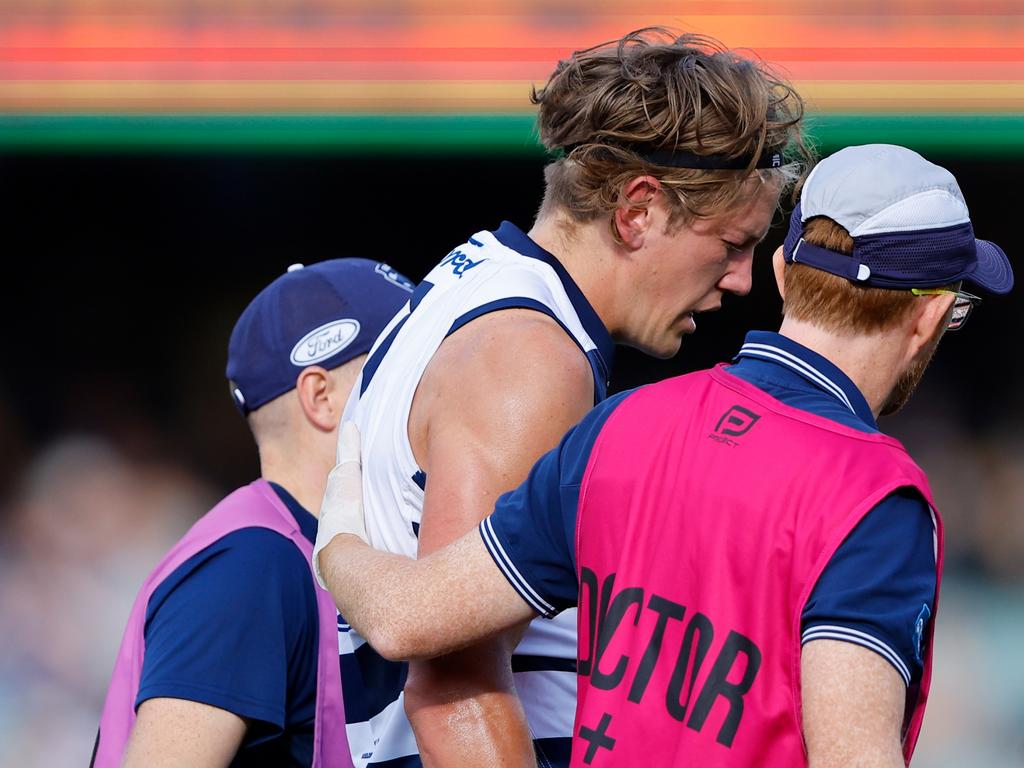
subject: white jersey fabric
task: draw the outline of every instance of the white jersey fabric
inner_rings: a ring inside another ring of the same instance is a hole
[[[613,343],[602,322],[560,263],[508,221],[494,232],[482,231],[448,254],[426,277],[375,343],[345,409],[344,419],[354,420],[362,435],[363,491],[367,529],[372,547],[415,557],[427,478],[416,464],[408,437],[408,423],[413,396],[425,369],[443,340],[457,329],[486,313],[511,308],[530,308],[555,318],[588,358],[595,376],[595,403],[606,396]],[[404,712],[402,693],[407,665],[384,661],[339,617],[339,641],[349,739],[356,766],[420,766],[413,732]],[[551,620],[535,619],[511,659],[517,687],[535,742],[539,765],[567,765],[576,703],[576,611],[571,609]]]

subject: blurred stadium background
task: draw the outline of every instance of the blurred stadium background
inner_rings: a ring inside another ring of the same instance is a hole
[[[124,620],[141,578],[166,547],[220,495],[256,475],[256,453],[222,379],[227,335],[246,301],[290,263],[353,255],[381,258],[417,280],[451,245],[506,218],[529,226],[539,197],[544,156],[535,139],[527,94],[566,53],[653,23],[715,35],[732,47],[747,47],[788,74],[808,100],[813,134],[823,153],[855,142],[882,141],[908,144],[951,169],[962,183],[978,234],[1003,244],[1022,277],[1019,191],[1024,170],[1024,4],[1019,0],[634,0],[0,0],[0,200],[5,246],[0,312],[4,352],[0,390],[0,765],[79,766],[86,763]],[[948,336],[914,402],[886,425],[928,469],[948,524],[948,565],[937,641],[936,684],[915,765],[923,768],[1024,766],[1024,419],[1021,285],[1015,296],[987,299],[964,332]],[[748,327],[773,327],[779,315],[767,258],[782,236],[781,228],[763,248],[752,296],[703,321],[678,359],[657,364],[622,350],[613,384],[619,389],[711,364],[731,355]]]

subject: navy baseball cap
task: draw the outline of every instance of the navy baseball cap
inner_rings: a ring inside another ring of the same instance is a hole
[[[409,280],[386,264],[359,258],[345,258],[325,261],[308,266],[295,264],[258,294],[241,314],[230,336],[226,373],[235,404],[244,415],[294,388],[298,374],[310,364],[332,369],[368,352],[379,334],[409,298],[414,286]]]
[[[783,252],[786,263],[803,263],[864,285],[894,289],[931,288],[965,280],[997,294],[1008,293],[1014,284],[1011,265],[1004,251],[992,242],[975,238],[965,201],[953,174],[909,149],[895,145],[873,144],[846,148],[822,160],[810,173],[801,192],[800,202],[792,214]],[[853,255],[835,252],[803,241],[805,221],[818,216],[826,216],[844,227],[854,239]]]

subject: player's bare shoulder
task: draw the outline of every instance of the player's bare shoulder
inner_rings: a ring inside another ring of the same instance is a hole
[[[414,447],[425,434],[431,417],[454,408],[462,410],[468,419],[479,406],[491,413],[502,411],[514,419],[517,413],[532,420],[555,414],[560,422],[571,414],[570,425],[588,411],[594,400],[594,381],[590,364],[579,346],[553,318],[537,311],[516,308],[490,313],[474,320],[445,339],[429,363],[416,391],[409,419],[409,434]]]

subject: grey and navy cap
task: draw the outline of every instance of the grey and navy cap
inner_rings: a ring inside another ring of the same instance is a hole
[[[386,264],[361,258],[344,258],[325,261],[308,266],[295,264],[258,294],[241,314],[230,336],[226,373],[235,405],[245,415],[295,387],[298,374],[306,367],[314,364],[330,370],[368,352],[379,334],[409,298],[414,286],[409,280]]]
[[[998,294],[1008,293],[1014,284],[1011,265],[1004,251],[992,242],[976,239],[961,190],[950,172],[906,148],[886,143],[848,147],[822,160],[809,175],[801,192],[800,202],[792,214],[789,231],[782,250],[787,263],[803,263],[863,285],[894,289],[937,287],[964,280]],[[826,216],[844,227],[855,241],[852,255],[835,252],[804,241],[804,223],[817,216]]]

